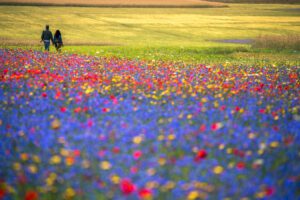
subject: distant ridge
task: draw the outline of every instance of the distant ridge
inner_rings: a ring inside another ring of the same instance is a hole
[[[214,2],[231,3],[243,3],[260,4],[300,4],[300,0],[206,0],[209,1]]]
[[[218,2],[212,2],[204,0],[51,0],[9,0],[11,1],[5,0],[0,0],[0,5],[21,6],[59,6],[82,7],[105,7],[128,8],[201,8],[222,7],[226,7],[226,4]]]

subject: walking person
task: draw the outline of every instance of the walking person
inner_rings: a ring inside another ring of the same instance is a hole
[[[52,33],[49,29],[49,25],[46,25],[46,30],[43,31],[41,37],[41,42],[42,40],[44,42],[44,46],[46,51],[49,51],[50,47],[50,41],[51,41],[53,45],[53,37]]]
[[[64,45],[63,44],[61,33],[59,30],[56,30],[55,35],[54,33],[54,37],[53,41],[54,39],[54,44],[57,51],[60,52],[60,48]]]

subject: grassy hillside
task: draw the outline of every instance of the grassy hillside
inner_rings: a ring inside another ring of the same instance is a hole
[[[245,60],[252,62],[257,59],[264,61],[300,61],[299,51],[286,49],[279,54],[271,50],[259,50],[251,48],[251,44],[245,44],[243,41],[250,41],[261,35],[260,43],[265,45],[263,38],[270,36],[280,39],[286,35],[300,35],[300,13],[294,11],[300,9],[300,5],[279,5],[232,4],[226,8],[213,8],[199,9],[175,8],[171,9],[155,8],[142,9],[134,8],[102,8],[80,7],[48,7],[26,6],[0,6],[0,47],[13,48],[19,47],[43,50],[43,45],[40,41],[40,36],[45,24],[49,24],[52,31],[61,29],[65,46],[63,51],[112,57],[113,56],[137,59],[148,59],[178,60],[204,62],[224,62],[228,60],[244,61]],[[228,43],[228,41],[242,41],[238,43]]]
[[[135,46],[152,46],[156,47],[160,46],[195,47],[227,46],[232,44],[216,42],[225,39],[252,39],[259,35],[279,35],[291,33],[295,34],[300,32],[300,13],[296,12],[290,12],[291,9],[300,8],[300,5],[271,5],[267,7],[263,5],[234,5],[227,8],[189,9],[167,9],[109,8],[89,8],[69,7],[68,9],[61,7],[38,7],[0,6],[0,40],[2,45],[39,45],[40,36],[45,24],[50,24],[50,29],[54,31],[59,28],[62,32],[64,41],[66,45],[82,45]],[[246,46],[243,44],[236,44],[239,46]]]

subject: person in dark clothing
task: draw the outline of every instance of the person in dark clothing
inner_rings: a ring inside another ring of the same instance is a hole
[[[60,51],[60,49],[63,45],[62,37],[60,31],[58,30],[57,29],[54,35],[54,39],[53,37],[55,47],[57,51]]]
[[[51,41],[53,45],[53,37],[52,33],[49,29],[49,25],[46,25],[46,30],[43,31],[41,37],[41,41],[45,42],[44,43],[45,49],[47,51],[49,51],[50,47],[50,41]]]

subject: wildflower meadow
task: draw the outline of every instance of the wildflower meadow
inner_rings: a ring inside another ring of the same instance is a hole
[[[27,200],[48,199],[214,199],[295,199],[300,196],[300,78],[300,66],[292,64],[251,64],[235,64],[228,62],[211,65],[199,63],[190,64],[183,62],[101,57],[64,53],[60,54],[29,50],[0,48],[0,199],[23,199]]]

